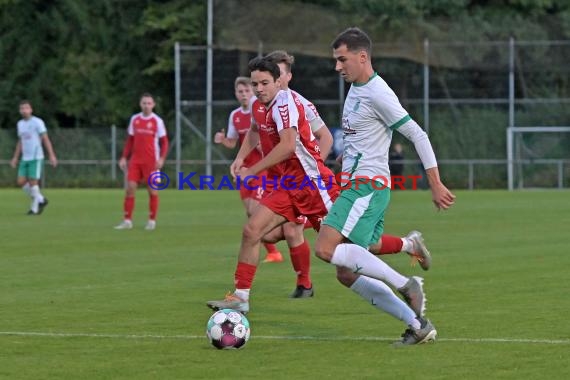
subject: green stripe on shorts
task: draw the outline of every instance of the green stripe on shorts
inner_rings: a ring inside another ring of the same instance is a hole
[[[350,189],[343,190],[331,208],[323,223],[334,228],[344,236],[355,244],[367,248],[372,244],[377,243],[383,231],[385,211],[390,201],[390,188],[384,188],[381,190],[376,189],[369,183],[365,184],[359,183],[357,189],[355,180],[352,180]],[[384,187],[379,183],[375,186],[378,188]]]

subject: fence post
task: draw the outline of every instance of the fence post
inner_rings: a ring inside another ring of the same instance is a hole
[[[116,169],[117,165],[116,156],[116,126],[113,124],[111,127],[111,177],[114,182],[116,179]]]
[[[559,189],[563,189],[563,174],[564,176],[563,167],[564,164],[562,160],[558,161],[558,187]]]
[[[473,190],[474,188],[474,165],[472,161],[469,161],[468,166],[468,182],[469,190]]]
[[[513,135],[513,127],[508,127],[506,132],[507,136],[506,135],[507,143],[507,160],[508,190],[513,192],[514,188],[514,151],[513,144],[514,146]]]

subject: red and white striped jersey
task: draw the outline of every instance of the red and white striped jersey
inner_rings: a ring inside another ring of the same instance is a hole
[[[280,141],[279,131],[289,128],[297,129],[297,135],[295,152],[286,160],[268,169],[268,177],[293,176],[301,181],[304,177],[315,178],[333,176],[332,172],[324,164],[321,158],[318,144],[313,134],[302,103],[298,94],[289,90],[281,90],[267,107],[256,99],[253,103],[251,110],[253,119],[258,127],[263,155],[267,155]]]
[[[239,145],[243,144],[244,139],[251,126],[251,118],[249,110],[244,111],[240,106],[230,113],[228,123],[227,138],[234,139],[239,139]],[[262,159],[262,153],[256,148],[244,159],[244,167],[250,167]]]
[[[166,136],[166,129],[163,120],[153,112],[148,116],[144,116],[142,112],[132,116],[128,128],[128,135],[133,137],[132,151],[130,157],[131,162],[136,163],[150,164],[155,162],[159,159],[160,155],[159,139]]]

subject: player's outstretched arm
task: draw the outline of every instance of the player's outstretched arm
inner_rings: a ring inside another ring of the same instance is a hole
[[[238,139],[236,138],[228,138],[226,135],[225,129],[222,129],[222,130],[216,133],[214,137],[214,143],[218,144],[222,144],[225,147],[231,149],[235,148],[237,144]]]
[[[419,126],[414,120],[410,120],[397,130],[411,141],[412,141],[426,171],[427,178],[432,192],[432,199],[435,205],[439,209],[447,209],[453,205],[455,197],[450,191],[442,182],[440,178],[435,155],[428,136]]]

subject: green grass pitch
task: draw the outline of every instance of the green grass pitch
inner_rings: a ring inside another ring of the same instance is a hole
[[[428,300],[428,314],[440,332],[436,344],[395,349],[389,344],[404,331],[404,325],[375,309],[336,282],[333,267],[313,258],[314,299],[294,300],[287,298],[294,287],[294,276],[289,260],[278,264],[261,264],[252,290],[251,339],[241,351],[219,351],[209,346],[205,336],[205,324],[211,314],[204,302],[219,298],[233,288],[233,275],[244,216],[237,192],[221,191],[162,191],[157,231],[143,230],[149,204],[146,191],[137,192],[133,231],[115,231],[112,227],[120,221],[123,195],[120,190],[44,190],[51,203],[40,217],[25,216],[28,200],[19,189],[0,190],[0,379],[316,379],[569,379],[570,325],[567,320],[570,307],[568,271],[570,267],[570,191],[543,191],[509,192],[497,191],[457,192],[457,204],[448,212],[435,212],[428,191],[394,192],[386,220],[386,232],[401,235],[414,228],[422,231],[433,256],[433,267],[428,273],[410,265],[406,254],[383,257],[403,274],[424,276]],[[313,246],[315,235],[311,230],[306,236]]]

